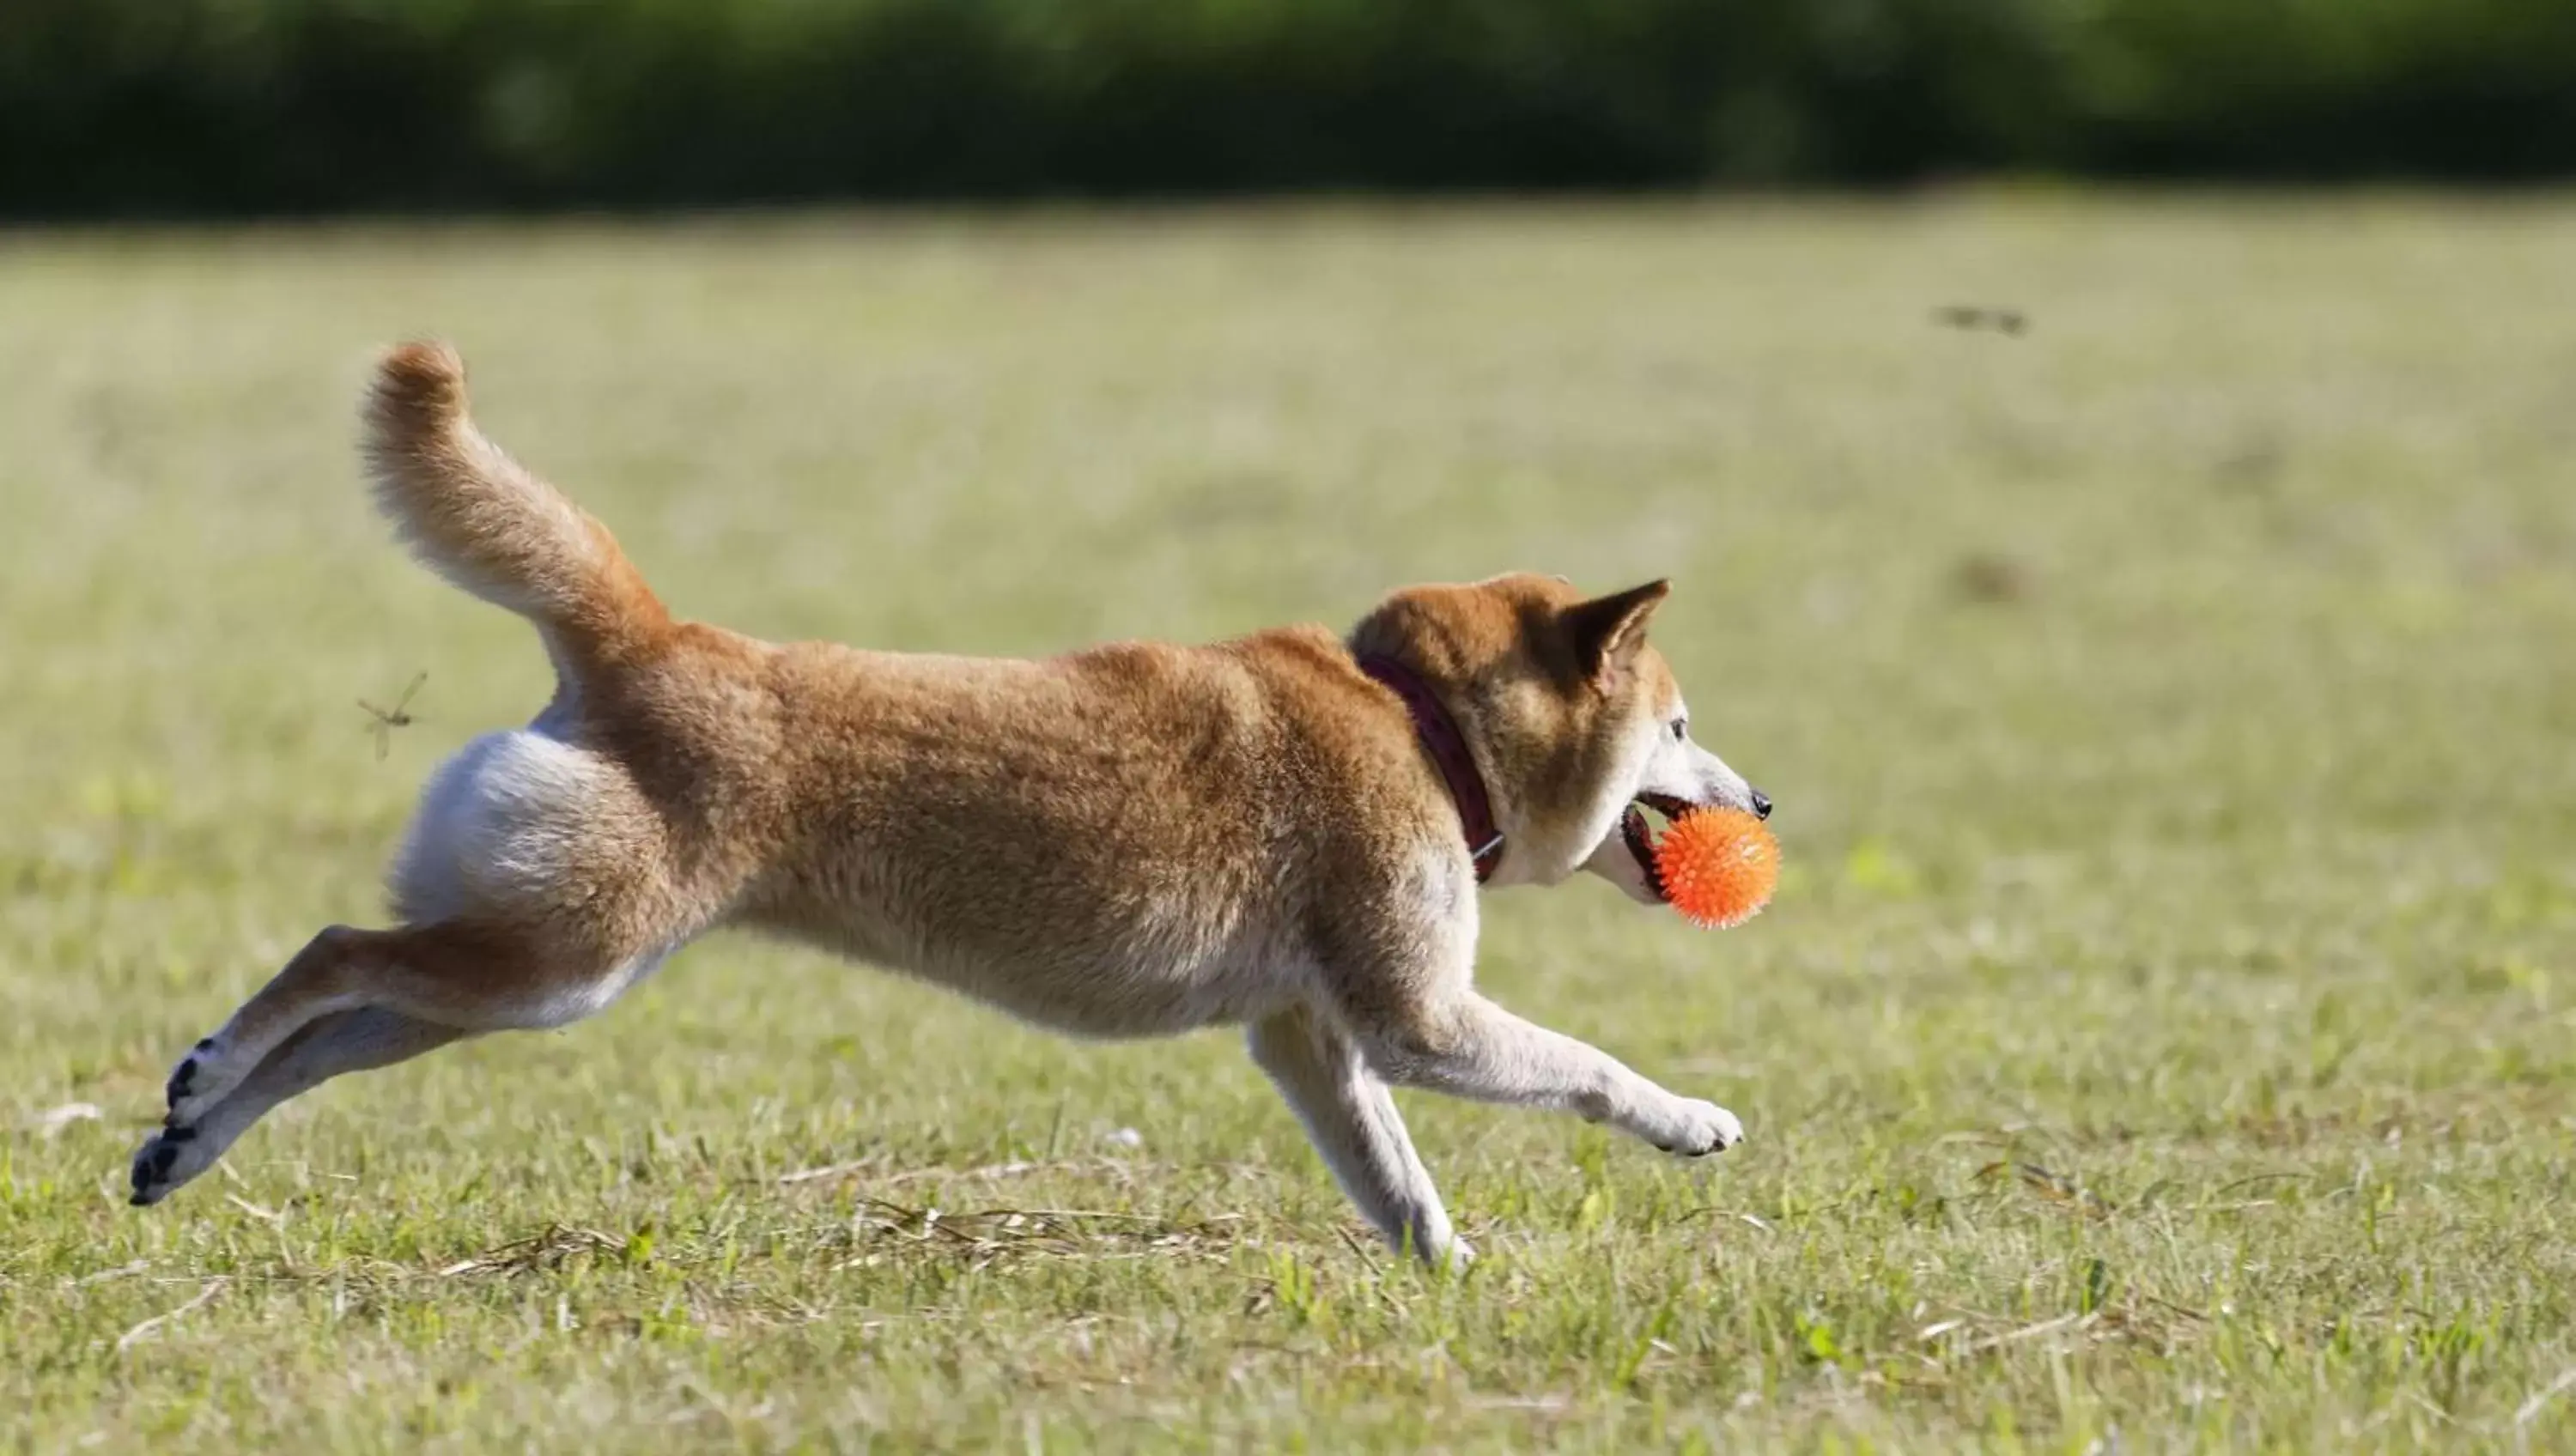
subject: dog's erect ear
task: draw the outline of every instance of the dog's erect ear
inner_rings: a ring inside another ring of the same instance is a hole
[[[1604,690],[1614,686],[1644,645],[1647,620],[1671,589],[1667,580],[1659,579],[1631,589],[1576,604],[1563,612],[1563,621],[1572,641],[1577,662],[1585,677]]]

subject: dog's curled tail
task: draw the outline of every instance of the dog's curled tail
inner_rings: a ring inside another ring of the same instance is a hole
[[[562,670],[580,670],[630,662],[649,653],[671,626],[664,608],[604,526],[510,457],[478,430],[469,416],[463,362],[444,343],[414,342],[394,347],[381,361],[366,411],[365,456],[376,502],[413,554],[456,586],[536,622]]]

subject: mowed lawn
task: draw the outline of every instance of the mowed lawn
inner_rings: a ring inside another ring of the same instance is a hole
[[[24,1450],[792,1447],[1586,1449],[2576,1446],[2576,269],[2576,204],[2405,199],[2148,201],[1974,195],[1908,204],[1360,209],[5,237],[0,265],[0,1431]],[[1744,1116],[1747,1145],[1689,1165],[1570,1119],[1401,1097],[1479,1265],[1444,1280],[1378,1252],[1231,1034],[1079,1046],[884,974],[739,936],[702,942],[593,1024],[480,1041],[295,1102],[163,1207],[127,1209],[124,1172],[170,1063],[323,923],[379,917],[377,877],[425,771],[476,732],[525,720],[550,683],[532,634],[404,561],[356,488],[352,406],[375,345],[424,332],[464,346],[487,428],[609,520],[677,610],[752,631],[949,652],[1038,654],[1132,634],[1207,639],[1287,620],[1346,624],[1394,584],[1535,567],[1602,589],[1673,576],[1656,634],[1688,686],[1699,734],[1776,798],[1790,875],[1766,916],[1708,935],[1591,882],[1489,897],[1479,980],[1504,1003]],[[1936,325],[1946,304],[2021,309],[2022,335]],[[429,674],[382,761],[365,712]]]

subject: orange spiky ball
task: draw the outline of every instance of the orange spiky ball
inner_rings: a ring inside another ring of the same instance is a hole
[[[1751,919],[1764,907],[1777,885],[1781,865],[1778,844],[1763,821],[1751,813],[1731,808],[1702,808],[1673,820],[1653,848],[1656,868],[1667,900],[1686,917],[1703,928],[1733,928]]]

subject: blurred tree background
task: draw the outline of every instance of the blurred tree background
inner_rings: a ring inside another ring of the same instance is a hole
[[[1876,185],[1968,172],[2261,180],[2517,180],[2576,172],[2576,4],[2568,0],[0,0],[0,214],[22,218],[683,205],[873,198],[1175,195],[1283,190],[1596,189],[1713,184]]]

